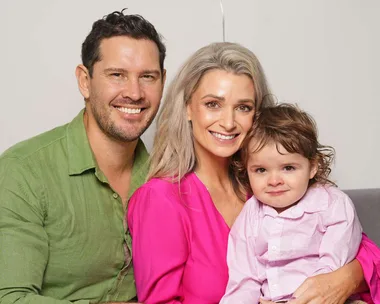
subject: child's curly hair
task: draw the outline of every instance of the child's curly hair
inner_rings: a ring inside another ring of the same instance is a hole
[[[252,128],[243,142],[239,157],[234,157],[232,165],[234,173],[239,176],[240,185],[247,193],[251,193],[247,170],[247,166],[249,155],[259,151],[265,146],[270,143],[281,145],[290,153],[296,153],[300,154],[306,158],[313,164],[317,165],[317,172],[314,177],[309,182],[309,187],[317,183],[322,184],[329,184],[335,186],[337,185],[328,179],[331,169],[331,165],[334,159],[335,151],[332,147],[322,145],[318,142],[317,129],[314,119],[307,113],[301,110],[295,105],[285,103],[262,108],[256,117]],[[249,143],[254,139],[257,144],[254,151],[249,151]]]

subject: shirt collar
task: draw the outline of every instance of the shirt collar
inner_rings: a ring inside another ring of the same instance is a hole
[[[279,214],[271,207],[263,204],[263,210],[265,215],[276,216],[286,218],[295,219],[303,216],[304,213],[314,213],[323,211],[327,210],[329,202],[329,195],[327,191],[326,191],[324,187],[313,187],[308,189],[306,193],[299,203],[295,205]]]
[[[140,138],[139,140],[136,147],[132,172],[132,177],[131,181],[128,196],[128,200],[130,197],[135,191],[138,188],[145,182],[148,173],[149,167],[149,155],[145,146],[142,140]]]
[[[106,178],[97,167],[97,163],[90,146],[85,129],[83,116],[84,114],[84,109],[79,112],[79,114],[67,125],[67,143],[69,167],[69,175],[79,175],[88,170],[94,169],[98,172],[99,170],[99,178],[105,182],[106,182]],[[131,185],[129,192],[129,196],[144,182],[149,168],[148,160],[149,155],[145,146],[141,139],[139,139],[135,150],[135,157],[133,165]]]
[[[93,155],[87,136],[84,124],[84,109],[82,109],[76,117],[68,124],[67,129],[67,145],[68,153],[69,171],[69,175],[76,175],[81,174],[87,170],[96,168],[96,161]]]

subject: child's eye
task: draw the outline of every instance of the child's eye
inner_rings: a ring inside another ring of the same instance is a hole
[[[286,171],[291,171],[295,170],[295,167],[293,166],[285,166],[284,169]]]
[[[258,168],[254,171],[257,173],[263,173],[267,170],[264,168]]]

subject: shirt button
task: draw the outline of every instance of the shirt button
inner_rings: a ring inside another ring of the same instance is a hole
[[[113,193],[113,198],[117,199],[118,198],[118,194],[117,193]]]
[[[274,245],[270,248],[274,251],[276,251],[277,250],[277,246]]]

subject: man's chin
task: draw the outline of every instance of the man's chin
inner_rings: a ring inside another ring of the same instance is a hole
[[[132,142],[138,140],[148,127],[142,127],[134,130],[130,130],[130,129],[126,131],[121,130],[117,131],[113,130],[114,131],[109,132],[109,136],[118,141],[123,142]]]

